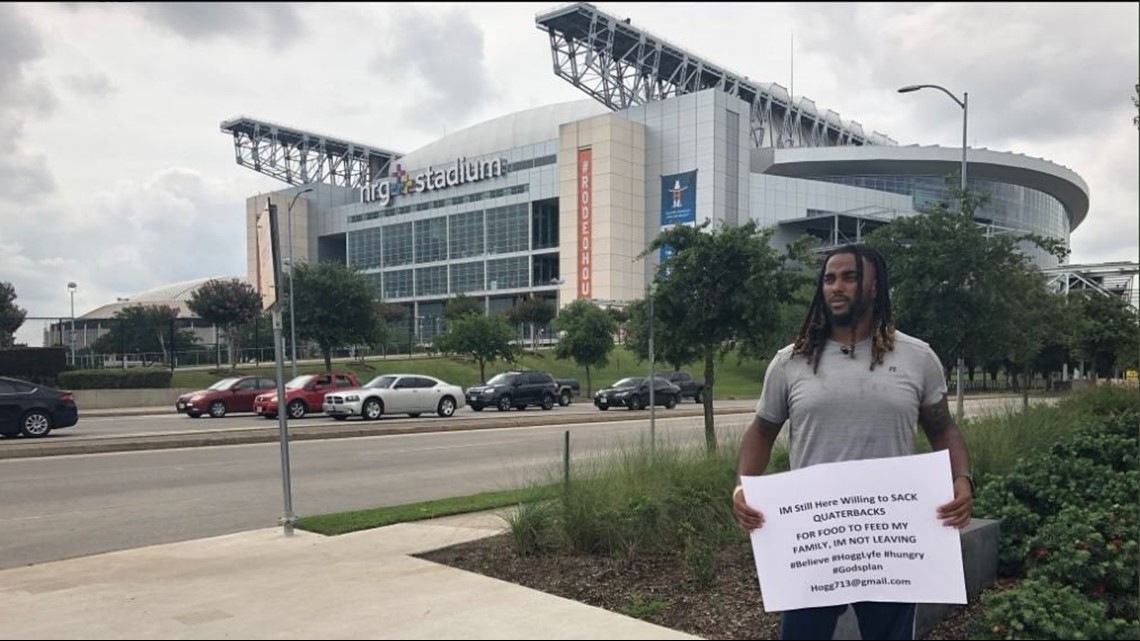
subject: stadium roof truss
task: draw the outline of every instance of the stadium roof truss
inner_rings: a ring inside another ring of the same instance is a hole
[[[403,154],[244,117],[240,117],[221,123],[221,132],[233,134],[236,163],[292,185],[319,183],[359,189],[371,182],[374,177],[386,176],[392,162]]]
[[[1043,270],[1049,287],[1060,294],[1076,289],[1092,290],[1107,296],[1122,298],[1135,308],[1140,306],[1137,288],[1137,278],[1140,273],[1140,264],[1132,262],[1108,262],[1095,264],[1063,265]]]
[[[628,19],[622,20],[601,11],[589,3],[576,3],[536,16],[536,26],[549,34],[555,73],[611,109],[617,110],[715,87],[750,104],[752,146],[778,148],[859,145],[897,145],[895,141],[880,133],[865,134],[860,124],[853,121],[843,122],[837,113],[829,110],[821,114],[809,98],[796,99],[778,84],[756,82],[727,70],[632,25]]]

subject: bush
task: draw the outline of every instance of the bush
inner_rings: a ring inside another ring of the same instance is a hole
[[[172,374],[169,370],[149,369],[127,370],[101,369],[99,370],[83,370],[64,372],[59,377],[59,386],[71,390],[102,389],[170,388]]]
[[[1136,388],[1107,384],[1103,384],[1095,387],[1082,389],[1072,393],[1058,403],[1057,407],[1065,411],[1072,411],[1078,415],[1102,417],[1129,411],[1140,414],[1140,392]]]
[[[1135,504],[1117,505],[1102,507],[1067,506],[1052,520],[1048,522],[1029,540],[1028,576],[1067,584],[1092,599],[1104,599],[1110,618],[1137,619],[1137,583],[1140,558],[1138,551],[1138,536],[1140,511]]]
[[[1135,626],[1123,620],[1107,618],[1105,604],[1087,598],[1071,587],[1040,579],[1027,579],[1014,588],[999,592],[988,592],[981,597],[986,611],[982,625],[984,638],[995,639],[1135,639]]]

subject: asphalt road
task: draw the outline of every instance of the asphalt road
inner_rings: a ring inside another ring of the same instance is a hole
[[[198,538],[274,526],[283,514],[281,452],[277,443],[250,444],[0,460],[0,569],[103,552]],[[564,432],[571,432],[571,459],[577,464],[648,437],[647,412],[617,412],[636,417],[630,420],[416,433],[298,441],[290,444],[294,512],[302,516],[399,504],[523,486],[559,473]],[[658,442],[703,442],[703,419],[699,416],[671,418],[662,410],[656,423]],[[179,422],[197,425],[212,422],[165,416],[148,418],[124,417],[88,421],[68,439],[80,438],[88,427],[123,423],[151,432]],[[717,414],[718,436],[735,442],[751,414]],[[1015,399],[969,399],[968,416],[1020,405]],[[508,414],[512,418],[539,417],[568,409]],[[269,422],[255,417],[217,421],[238,426],[240,421]],[[25,439],[6,439],[0,447],[20,447]]]
[[[4,478],[4,490],[0,497],[0,568],[274,526],[284,511],[279,445],[259,444],[0,460],[0,478]],[[563,433],[570,430],[572,458],[576,463],[647,435],[647,420],[412,434],[296,442],[290,445],[294,509],[299,516],[398,504],[522,486],[560,469]],[[702,418],[658,419],[657,433],[662,441],[702,435]],[[722,435],[745,424],[748,414],[717,417]]]

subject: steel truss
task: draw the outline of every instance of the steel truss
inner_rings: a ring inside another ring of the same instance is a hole
[[[777,83],[759,83],[728,71],[623,20],[604,13],[589,3],[576,3],[536,17],[536,26],[549,34],[555,73],[611,109],[617,110],[716,87],[751,104],[751,135],[753,146],[782,148],[858,145],[897,145],[895,141],[880,133],[865,134],[860,124],[853,121],[843,122],[835,111],[828,110],[821,114],[811,99],[793,97]]]
[[[1095,264],[1064,265],[1042,270],[1046,277],[1048,286],[1058,293],[1066,293],[1075,289],[1086,289],[1095,291],[1106,296],[1122,298],[1135,308],[1138,307],[1137,277],[1140,273],[1140,263],[1128,262],[1108,262]]]
[[[359,189],[370,183],[374,178],[387,175],[392,162],[403,154],[242,117],[222,122],[220,131],[233,134],[236,163],[292,185],[319,183]]]

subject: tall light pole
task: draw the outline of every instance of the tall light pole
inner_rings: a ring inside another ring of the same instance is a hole
[[[287,224],[289,228],[288,236],[289,252],[288,258],[289,264],[289,299],[291,346],[291,357],[292,377],[296,379],[297,373],[296,338],[295,319],[294,286],[295,265],[293,257],[293,223],[291,211],[297,199],[305,193],[313,192],[314,188],[309,187],[295,194],[287,209]]]
[[[938,85],[930,84],[922,84],[918,85],[909,85],[898,89],[898,93],[907,93],[926,88],[936,89],[941,91],[952,99],[962,110],[963,115],[962,130],[962,154],[960,178],[961,197],[963,201],[962,214],[966,213],[965,203],[967,186],[967,132],[968,110],[968,92],[964,92],[961,100],[948,90]],[[963,382],[964,359],[960,354],[957,361],[956,394],[956,411],[959,421],[964,415],[964,397]]]
[[[70,297],[70,334],[69,338],[71,361],[73,368],[76,364],[75,331],[74,295],[78,285],[74,282],[69,282],[67,285]]]

